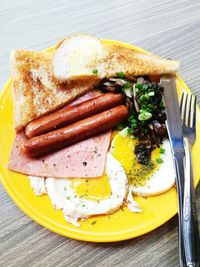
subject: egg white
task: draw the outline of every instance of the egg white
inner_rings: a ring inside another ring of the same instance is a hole
[[[45,178],[44,177],[28,176],[28,177],[30,181],[31,187],[33,190],[35,194],[35,195],[40,196],[44,194],[48,194],[47,193],[45,182]]]
[[[63,179],[51,178],[31,177],[31,182],[35,181],[35,187],[34,192],[42,192],[44,186],[45,184],[45,189],[48,194],[52,204],[55,209],[61,210],[62,208],[65,219],[70,223],[77,227],[80,226],[77,219],[83,219],[87,218],[91,216],[105,214],[110,214],[114,212],[119,209],[125,201],[131,212],[142,212],[139,206],[134,200],[131,191],[132,189],[128,190],[128,182],[126,174],[122,166],[119,161],[114,158],[111,153],[107,153],[105,168],[105,171],[109,179],[110,189],[111,187],[111,193],[109,197],[105,199],[97,201],[98,200],[91,200],[78,196],[76,192],[72,187],[72,182],[70,178]]]
[[[71,180],[69,179],[47,178],[46,181],[46,186],[49,197],[53,206],[56,210],[59,210],[64,208],[64,203],[66,195],[65,189],[70,186],[71,182]]]
[[[111,195],[107,198],[99,201],[89,200],[78,196],[74,189],[72,188],[71,184],[66,188],[65,195],[64,207],[63,211],[64,215],[70,217],[78,219],[81,218],[86,218],[92,216],[92,215],[109,214],[119,209],[126,197],[128,186],[127,177],[124,170],[119,162],[108,152],[106,161],[105,170],[106,173],[109,178],[109,181],[111,189]]]
[[[163,163],[160,165],[158,170],[146,181],[145,185],[139,186],[128,185],[128,180],[124,169],[119,161],[108,151],[105,166],[105,171],[109,179],[111,191],[111,195],[107,198],[99,201],[91,200],[78,196],[76,192],[73,188],[71,179],[43,178],[41,177],[29,176],[32,187],[36,195],[48,194],[52,204],[55,209],[63,211],[64,216],[67,221],[77,227],[81,226],[77,220],[87,218],[95,215],[110,214],[116,211],[126,202],[128,209],[132,212],[142,212],[142,211],[138,203],[134,200],[133,195],[148,196],[156,195],[164,192],[170,189],[174,185],[175,181],[174,169],[172,156],[169,141],[165,140],[162,146],[165,152],[162,156]],[[112,142],[111,150],[113,147],[115,142]],[[126,137],[125,133],[124,139]]]
[[[134,194],[140,196],[150,196],[157,195],[163,193],[167,191],[172,187],[174,186],[175,182],[175,175],[174,170],[173,159],[169,142],[166,138],[163,142],[162,147],[165,151],[164,155],[163,153],[161,157],[163,161],[160,165],[158,170],[146,181],[145,185],[141,186],[135,186],[131,185],[131,189],[133,193]]]

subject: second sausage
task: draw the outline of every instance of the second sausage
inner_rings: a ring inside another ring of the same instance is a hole
[[[120,105],[108,110],[92,116],[60,129],[32,138],[25,142],[22,148],[23,152],[30,157],[34,157],[42,155],[49,152],[57,150],[82,140],[89,137],[93,136],[99,133],[110,129],[128,118],[128,108],[124,105]]]
[[[61,110],[56,111],[50,114],[37,119],[31,122],[26,126],[25,131],[26,136],[29,138],[43,134],[62,127],[91,116],[93,115],[109,109],[113,107],[125,103],[125,97],[121,94],[107,93],[99,96],[93,99],[87,100],[83,102],[66,108]]]

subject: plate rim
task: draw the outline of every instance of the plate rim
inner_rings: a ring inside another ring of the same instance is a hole
[[[16,205],[27,215],[37,223],[42,226],[53,232],[61,235],[67,237],[72,238],[78,240],[90,242],[100,242],[98,243],[107,242],[116,242],[131,239],[148,233],[156,229],[161,226],[172,218],[177,214],[177,208],[170,209],[170,212],[166,213],[164,217],[162,214],[162,216],[146,229],[147,228],[138,229],[136,233],[131,234],[131,232],[129,231],[117,234],[117,235],[112,234],[112,235],[107,237],[99,235],[98,236],[87,233],[72,232],[70,229],[70,232],[60,228],[56,228],[44,217],[39,216],[40,218],[36,215],[32,213],[28,207],[24,202],[24,200],[19,197],[13,190],[9,188],[9,184],[3,179],[4,173],[2,166],[0,164],[0,181],[6,191]],[[134,45],[119,41],[107,39],[100,39],[105,43],[110,43],[118,45],[139,51],[146,54],[151,54],[150,52],[143,49]],[[8,87],[11,87],[11,77],[5,84],[3,88],[0,93],[0,105]],[[176,76],[177,80],[186,92],[191,92],[191,91],[184,81],[180,77],[177,73]],[[55,49],[56,45],[51,47],[44,50],[44,51],[49,52]],[[200,178],[198,176],[196,186]],[[199,106],[197,105],[199,110]]]

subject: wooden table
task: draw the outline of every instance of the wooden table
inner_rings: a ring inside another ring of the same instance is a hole
[[[15,48],[41,50],[51,46],[68,34],[77,33],[86,33],[93,34],[101,38],[114,39],[135,44],[164,57],[176,59],[181,61],[180,73],[193,92],[197,94],[200,101],[200,14],[200,1],[162,1],[156,0],[148,1],[143,0],[139,1],[104,0],[66,1],[62,0],[52,1],[32,0],[23,1],[0,0],[0,89],[9,77],[9,54],[11,49]],[[174,267],[178,265],[177,216],[153,232],[134,239],[118,243],[98,244],[81,242],[63,237],[49,231],[37,224],[16,207],[0,184],[0,266],[4,267],[69,266],[99,266],[121,266],[152,267],[159,266]],[[197,200],[198,212],[200,216],[200,187],[197,191]]]

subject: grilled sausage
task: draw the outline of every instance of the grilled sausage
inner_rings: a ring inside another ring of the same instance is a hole
[[[113,108],[87,118],[65,127],[30,139],[25,142],[21,150],[27,155],[31,157],[41,156],[43,154],[57,150],[69,145],[75,143],[84,139],[105,131],[120,123],[128,118],[128,108],[124,105],[120,105]]]
[[[75,122],[99,113],[103,111],[107,110],[115,106],[125,103],[125,97],[121,94],[108,93],[97,97],[72,106],[66,108],[42,117],[31,122],[26,126],[25,131],[26,136],[29,138],[40,135],[73,123]]]

